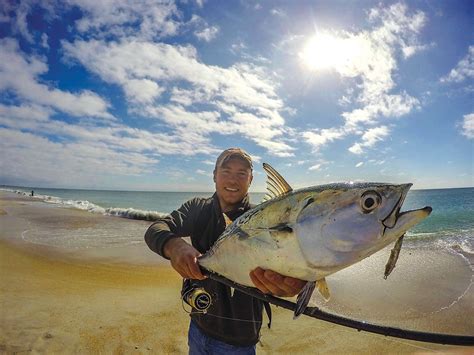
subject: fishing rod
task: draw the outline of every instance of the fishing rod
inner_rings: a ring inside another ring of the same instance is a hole
[[[307,307],[303,313],[307,316],[362,331],[370,332],[387,336],[425,342],[451,345],[474,346],[474,336],[462,335],[455,335],[417,331],[391,327],[378,325],[343,317],[320,310],[318,307]],[[233,288],[250,296],[283,308],[294,311],[296,307],[295,303],[287,300],[263,293],[256,288],[248,287],[238,284],[218,274],[201,267],[202,273],[211,279]],[[205,313],[212,302],[211,296],[200,287],[192,292],[188,292],[185,296],[189,303],[200,312]]]

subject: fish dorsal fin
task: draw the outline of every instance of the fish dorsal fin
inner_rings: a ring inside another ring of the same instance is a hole
[[[267,192],[264,198],[264,202],[265,201],[272,199],[285,194],[293,190],[289,184],[286,181],[273,167],[266,163],[263,163],[263,167],[267,175]]]

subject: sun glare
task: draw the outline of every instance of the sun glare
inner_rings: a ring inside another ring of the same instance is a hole
[[[322,70],[326,69],[337,68],[345,62],[350,54],[346,52],[349,49],[344,40],[329,34],[321,33],[314,36],[307,42],[303,50],[300,54],[300,56],[306,66],[312,70]]]

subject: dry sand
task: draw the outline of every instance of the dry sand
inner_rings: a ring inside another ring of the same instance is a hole
[[[112,262],[109,255],[102,259],[96,255],[90,258],[85,254],[72,255],[22,242],[20,237],[29,216],[24,213],[26,207],[35,209],[36,213],[51,217],[60,215],[61,208],[42,208],[41,203],[21,205],[23,199],[0,191],[0,353],[19,353],[26,352],[49,353],[148,353],[187,354],[187,329],[189,318],[183,310],[179,296],[181,281],[177,274],[157,255],[155,263]],[[272,330],[263,328],[261,341],[256,348],[259,354],[288,353],[328,354],[339,353],[409,353],[427,351],[463,351],[469,354],[469,349],[396,339],[357,331],[306,317],[293,321],[291,312],[275,308]],[[84,211],[72,211],[66,218],[82,218]],[[116,218],[97,215],[90,218]]]

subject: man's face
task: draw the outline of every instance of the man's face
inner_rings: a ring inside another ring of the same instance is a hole
[[[248,166],[244,161],[238,158],[232,158],[214,172],[214,183],[215,181],[217,195],[223,212],[231,210],[233,206],[237,205],[246,195],[253,177],[251,169]]]

